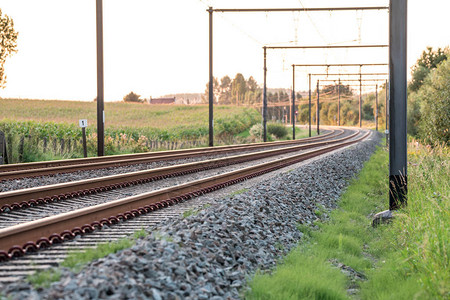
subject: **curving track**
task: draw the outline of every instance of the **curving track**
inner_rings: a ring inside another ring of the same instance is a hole
[[[2,209],[0,216],[0,258],[4,260],[24,256],[19,260],[13,260],[0,264],[0,281],[11,281],[28,274],[34,270],[56,264],[63,258],[59,253],[53,261],[41,253],[61,250],[67,252],[67,248],[91,247],[100,242],[121,237],[145,226],[146,222],[155,222],[166,217],[166,212],[173,215],[178,215],[183,211],[202,204],[184,201],[260,175],[355,143],[367,137],[370,134],[358,131],[353,132],[340,130],[308,141],[291,141],[283,144],[279,141],[277,149],[271,142],[269,150],[262,150],[261,145],[250,145],[258,151],[210,160],[164,167],[155,169],[86,180],[1,193],[0,198]],[[183,180],[176,180],[169,186],[148,191],[151,185],[157,181],[178,176],[188,177]],[[34,261],[35,268],[19,262]],[[219,151],[237,151],[232,148],[220,147]],[[157,212],[158,209],[170,206],[172,212],[165,210]],[[219,170],[214,176],[207,172],[213,169]],[[123,232],[110,225],[124,226]],[[46,257],[37,263],[32,257]],[[198,178],[194,179],[190,178],[194,173],[198,173]],[[197,153],[199,149],[193,149],[190,153]],[[138,189],[138,192],[128,191],[132,188]],[[235,170],[228,171],[233,164]],[[88,241],[80,243],[85,237]],[[122,155],[119,161],[124,160]]]

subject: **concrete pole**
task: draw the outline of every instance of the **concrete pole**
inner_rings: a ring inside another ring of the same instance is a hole
[[[293,69],[293,75],[292,92],[292,125],[293,134],[292,132],[293,138],[294,141],[295,139],[295,65],[292,65]]]
[[[105,120],[104,107],[104,78],[103,55],[103,9],[102,0],[96,0],[96,24],[97,46],[97,140],[97,156],[104,156],[104,124]]]
[[[213,74],[213,8],[210,6],[208,10],[209,14],[209,87],[208,85],[209,93],[209,97],[208,95],[209,101],[209,146],[212,147],[214,146],[214,128],[213,107],[214,103],[213,102],[214,98],[213,91],[213,79],[214,81]]]
[[[359,127],[362,127],[362,76],[360,72],[360,85],[359,102]]]
[[[375,119],[376,131],[378,131],[378,84],[376,84],[376,96],[375,103],[376,101],[375,106]]]
[[[317,80],[317,92],[316,115],[317,131],[317,135],[321,134],[320,133],[319,122],[320,124],[320,118],[319,101],[319,96],[320,92],[319,87],[319,80]]]
[[[386,143],[386,148],[388,145],[388,141],[389,137],[388,132],[388,122],[389,118],[388,113],[388,104],[389,106],[388,99],[388,95],[389,89],[388,84],[388,80],[386,80],[385,83],[385,125]]]
[[[407,0],[390,0],[389,27],[389,97],[389,182],[390,191],[389,196],[389,207],[391,211],[407,205],[407,69]]]
[[[341,97],[340,90],[340,86],[341,84],[340,79],[339,77],[338,84],[338,126],[342,125],[340,123],[340,95]]]
[[[264,77],[263,96],[263,141],[266,142],[267,142],[267,119],[266,121],[267,115],[267,96],[266,77],[267,73],[266,60],[266,46],[263,47],[264,53]]]
[[[309,123],[309,137],[311,137],[311,74],[309,74],[309,111],[308,115]]]

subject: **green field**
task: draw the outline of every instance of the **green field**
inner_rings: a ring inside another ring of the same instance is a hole
[[[208,126],[208,105],[152,105],[136,103],[114,102],[105,102],[105,127],[117,128],[126,127],[143,128],[150,127],[160,129],[169,129],[176,128],[180,126]],[[90,127],[96,127],[97,119],[97,102],[66,101],[44,100],[0,99],[0,104],[2,108],[0,112],[0,120],[5,119],[9,119],[17,121],[29,121],[50,122],[72,124],[78,125],[78,119],[87,119]],[[230,118],[240,115],[246,109],[242,107],[228,106],[215,106],[214,116],[216,120]]]
[[[0,115],[0,129],[6,136],[9,163],[36,161],[82,157],[81,143],[82,135],[78,123],[78,119],[88,119],[87,144],[88,156],[96,156],[97,148],[97,109],[96,102],[14,99],[0,99],[1,110]],[[152,105],[137,103],[114,102],[105,104],[105,151],[106,155],[204,146],[208,144],[209,133],[208,128],[209,113],[207,105]],[[249,131],[254,125],[262,123],[260,113],[254,108],[221,105],[214,107],[214,145],[256,142],[261,140],[261,134],[250,135]],[[268,123],[268,140],[290,139],[290,132],[281,123]],[[297,138],[306,136],[304,130],[299,129]]]

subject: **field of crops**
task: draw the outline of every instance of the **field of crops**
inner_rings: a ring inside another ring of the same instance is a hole
[[[87,135],[89,156],[96,154],[96,125],[97,115],[95,102],[64,101],[9,99],[0,99],[0,128],[6,135],[12,161],[30,161],[46,159],[53,159],[53,156],[78,157],[81,152],[81,130],[78,126],[78,119],[88,119]],[[114,154],[128,152],[137,152],[168,148],[172,149],[206,144],[208,133],[208,105],[153,105],[133,103],[105,103],[105,154]],[[261,120],[259,113],[255,109],[231,106],[216,106],[214,114],[215,128],[215,136],[217,143],[229,143],[234,142],[234,138]],[[26,157],[32,147],[38,149],[31,151],[40,153]],[[37,155],[42,157],[32,157]]]
[[[135,103],[113,102],[105,102],[105,126],[113,128],[126,127],[141,128],[150,127],[160,129],[169,129],[181,126],[208,126],[208,105],[152,105]],[[6,118],[18,121],[30,121],[51,122],[71,124],[78,124],[78,119],[87,119],[89,126],[96,127],[97,111],[96,102],[66,101],[44,100],[32,100],[0,99],[0,104],[2,108],[0,112],[0,120]],[[217,106],[215,109],[215,119],[221,119],[235,116],[241,114],[245,109],[241,107],[229,106]]]

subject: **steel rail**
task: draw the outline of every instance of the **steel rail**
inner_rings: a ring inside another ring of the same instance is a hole
[[[190,182],[173,187],[166,188],[97,205],[50,217],[13,226],[0,230],[0,258],[5,260],[13,257],[22,255],[29,251],[34,251],[52,244],[61,242],[65,239],[71,239],[78,235],[93,231],[97,228],[101,228],[105,224],[109,224],[132,218],[152,211],[190,199],[199,195],[211,192],[216,190],[284,167],[358,142],[366,138],[370,133],[370,131],[360,138],[296,155],[222,174]]]
[[[23,208],[51,202],[57,200],[71,198],[77,196],[89,194],[105,190],[109,190],[131,185],[159,180],[170,177],[174,177],[211,169],[268,157],[321,146],[338,143],[356,136],[360,132],[358,131],[351,135],[343,138],[289,147],[226,157],[182,164],[140,171],[75,181],[31,188],[16,190],[0,193],[0,211]]]
[[[151,152],[130,154],[84,158],[55,161],[37,162],[20,164],[0,165],[0,181],[5,180],[53,174],[67,172],[74,172],[80,170],[88,170],[111,167],[112,166],[120,166],[158,161],[171,160],[192,157],[203,156],[210,153],[215,154],[219,154],[247,150],[259,149],[269,147],[293,144],[301,144],[328,138],[337,131],[334,130],[326,134],[294,141],[281,141],[266,143],[240,144],[238,145],[188,149],[184,149],[169,151]],[[342,134],[345,131],[341,130],[336,135]]]

